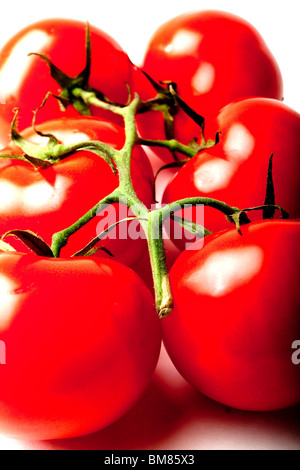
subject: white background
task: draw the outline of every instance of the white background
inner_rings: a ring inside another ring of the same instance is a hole
[[[300,449],[299,408],[272,413],[248,413],[236,412],[226,413],[223,407],[199,395],[180,378],[163,353],[156,375],[148,391],[136,408],[118,423],[96,435],[64,442],[39,443],[19,442],[0,436],[0,449],[51,449],[56,448],[153,449]],[[139,64],[142,60],[145,49],[151,35],[160,24],[174,16],[186,11],[209,8],[229,11],[241,16],[254,25],[262,35],[276,58],[283,74],[285,103],[300,113],[300,60],[299,51],[300,39],[299,16],[299,0],[242,0],[210,0],[206,2],[197,0],[86,0],[82,2],[55,0],[44,2],[40,0],[6,2],[1,12],[0,47],[4,44],[10,36],[28,24],[45,17],[66,17],[88,21],[113,36],[128,54],[134,63]],[[223,45],[220,40],[220,52]]]

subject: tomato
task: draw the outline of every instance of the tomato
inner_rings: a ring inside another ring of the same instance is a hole
[[[0,231],[2,235],[8,231],[16,229],[31,230],[50,244],[53,234],[69,227],[118,186],[118,175],[114,175],[110,167],[101,157],[86,151],[77,151],[49,168],[36,170],[32,165],[16,160],[2,160],[0,164]],[[61,143],[68,144],[84,141],[99,140],[119,150],[124,144],[124,130],[116,124],[97,117],[75,117],[73,118],[63,118],[47,122],[38,126],[39,132],[54,134]],[[115,259],[133,267],[146,250],[146,240],[140,236],[136,221],[122,223],[107,235],[105,240],[101,240],[98,246],[104,246],[114,255]],[[130,215],[126,207],[114,204],[101,213],[68,239],[68,245],[61,252],[61,256],[70,256],[83,248],[93,239],[109,226]],[[153,196],[153,172],[142,147],[135,147],[132,159],[132,181],[138,196],[150,208]],[[21,133],[27,140],[44,145],[49,140],[36,134],[32,127]],[[1,152],[7,154],[23,153],[12,144]],[[12,239],[6,240],[20,251],[25,247]],[[97,251],[100,256],[109,256],[103,251]]]
[[[279,101],[265,98],[249,98],[231,103],[224,107],[211,127],[212,131],[220,130],[220,142],[212,148],[200,153],[188,161],[176,174],[167,186],[162,199],[165,204],[186,197],[210,197],[242,209],[258,206],[264,204],[266,189],[269,160],[273,153],[273,176],[275,196],[275,203],[285,209],[292,218],[300,217],[299,195],[300,151],[300,115],[296,112]],[[228,223],[223,215],[219,211],[205,206],[204,211],[204,220],[199,220],[209,230],[214,232],[227,227]],[[251,220],[261,218],[261,212],[252,212],[248,214]],[[174,240],[177,245],[184,249],[185,239],[181,240]],[[189,218],[189,212],[185,210],[184,217]],[[275,217],[280,216],[280,212],[276,212]]]
[[[155,312],[152,296],[138,275],[128,268],[114,261],[91,257],[72,259],[53,259],[15,253],[0,253],[0,337],[6,348],[6,363],[0,366],[0,433],[19,439],[44,439],[65,438],[93,432],[114,422],[129,410],[141,395],[149,383],[157,363],[161,341],[161,331],[159,319]]]
[[[163,340],[170,357],[181,375],[202,393],[221,403],[234,408],[253,411],[270,411],[291,406],[300,402],[300,371],[292,360],[292,345],[300,336],[299,297],[300,254],[299,249],[300,221],[274,221],[255,222],[242,227],[242,236],[233,228],[208,238],[202,250],[185,251],[175,262],[170,273],[175,305],[174,311],[162,322]]]
[[[282,100],[283,94],[282,76],[277,63],[262,37],[254,27],[240,17],[220,11],[194,11],[177,16],[161,25],[153,35],[148,45],[141,68],[157,82],[170,81],[177,83],[177,93],[188,105],[204,118],[207,125],[215,117],[223,106],[238,98],[259,96]],[[199,127],[180,110],[174,117],[175,138],[186,144],[199,135]],[[160,139],[162,134],[161,118],[156,111],[139,117],[140,130],[145,138],[154,138],[159,126]],[[151,97],[150,89],[138,68],[136,76],[136,88],[144,100]]]
[[[12,110],[16,107],[20,108],[19,130],[30,127],[32,120],[32,111],[39,107],[49,91],[56,95],[60,95],[61,88],[51,76],[48,66],[42,59],[36,56],[27,56],[31,53],[45,54],[54,64],[69,76],[74,77],[81,73],[85,66],[85,45],[86,23],[67,19],[45,19],[29,25],[11,38],[3,48],[0,54],[0,94],[0,147],[5,146],[9,142],[10,126],[13,117]],[[91,60],[91,70],[88,85],[100,91],[112,101],[125,104],[128,98],[126,83],[130,83],[131,69],[131,64],[126,53],[122,50],[118,43],[106,33],[91,25],[90,27],[92,55]],[[68,106],[65,112],[61,110],[57,100],[51,97],[42,110],[38,112],[37,123],[58,118],[63,115],[72,116],[80,114],[72,106]],[[106,112],[92,106],[92,114],[98,116],[107,116]],[[119,122],[120,117],[113,117]]]

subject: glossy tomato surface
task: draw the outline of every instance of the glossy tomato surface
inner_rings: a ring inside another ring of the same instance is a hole
[[[110,167],[101,157],[86,151],[77,151],[49,168],[36,170],[33,166],[21,161],[5,159],[0,162],[0,231],[2,235],[8,231],[16,229],[31,230],[50,244],[53,234],[70,226],[91,209],[104,197],[109,194],[117,187],[119,182],[118,175],[114,175]],[[98,139],[119,150],[124,144],[124,129],[115,124],[100,118],[88,117],[75,117],[50,121],[38,126],[40,132],[54,134],[60,142],[67,144]],[[139,236],[139,229],[136,221],[122,223],[108,234],[105,240],[101,241],[98,246],[104,246],[112,253],[117,261],[133,266],[146,249],[146,240]],[[102,212],[81,229],[69,238],[68,244],[61,252],[61,256],[70,256],[83,248],[93,239],[109,226],[130,215],[126,206],[112,205]],[[132,159],[132,181],[138,196],[149,208],[152,200],[153,172],[142,147],[135,147]],[[48,138],[39,136],[31,127],[21,134],[32,142],[44,145],[48,142]],[[8,154],[22,153],[21,149],[12,144],[1,152]],[[23,251],[25,246],[11,239],[6,240],[16,248]],[[102,251],[98,251],[98,255],[107,257],[108,255]]]
[[[20,108],[19,129],[30,127],[32,120],[32,112],[40,106],[49,91],[56,95],[60,94],[61,88],[51,76],[48,66],[41,58],[27,54],[34,53],[46,55],[56,66],[69,76],[74,77],[81,73],[85,66],[85,44],[86,24],[75,20],[54,18],[42,20],[28,26],[10,39],[0,52],[0,98],[0,147],[4,146],[9,142],[10,126],[13,116],[12,112],[15,107]],[[91,70],[88,85],[102,92],[107,98],[118,103],[126,103],[128,96],[126,84],[130,82],[131,65],[127,55],[116,41],[103,31],[90,24],[91,44]],[[63,115],[72,116],[80,114],[72,106],[68,106],[66,111],[62,111],[56,99],[51,96],[42,110],[38,112],[37,123],[57,118]],[[106,112],[92,106],[92,115],[107,116]],[[119,122],[119,117],[113,118]]]
[[[181,375],[202,393],[219,402],[234,408],[256,411],[270,411],[291,406],[300,402],[300,368],[292,360],[294,341],[300,338],[299,295],[300,256],[299,247],[300,221],[263,221],[242,226],[242,236],[235,229],[224,231],[209,237],[203,248],[197,251],[185,251],[175,262],[170,273],[175,305],[175,309],[166,319],[162,320],[163,340],[170,357]]]
[[[158,360],[161,341],[160,323],[155,311],[152,296],[138,275],[125,266],[110,260],[101,260],[93,257],[73,259],[52,259],[14,253],[0,253],[0,337],[6,348],[6,363],[0,366],[0,432],[8,436],[20,439],[50,439],[71,437],[96,431],[114,422],[131,408],[144,391],[150,381]]]
[[[283,100],[283,87],[281,73],[276,61],[264,40],[255,28],[243,19],[232,14],[219,11],[204,11],[188,12],[176,17],[161,25],[153,35],[145,53],[144,61],[141,67],[157,82],[171,81],[177,83],[177,91],[179,95],[188,105],[205,118],[207,125],[215,117],[223,106],[238,98],[259,96]],[[183,143],[187,143],[199,135],[199,129],[181,110],[175,117],[174,123],[175,129],[175,137]],[[159,122],[160,117],[153,113],[140,117],[140,128],[145,137],[154,138],[155,123]],[[142,96],[150,97],[150,89],[139,72],[136,79],[137,86]]]
[[[163,202],[168,203],[186,197],[208,197],[223,201],[232,206],[242,209],[264,205],[267,183],[267,176],[270,157],[273,153],[273,179],[275,195],[275,203],[289,212],[291,218],[300,217],[299,193],[300,153],[300,115],[292,109],[277,100],[262,98],[251,98],[233,102],[223,108],[210,128],[221,131],[219,143],[210,149],[203,151],[188,161],[176,174],[167,186],[163,196]],[[214,232],[227,227],[228,223],[222,213],[209,207],[205,207],[203,217],[199,222],[204,224],[207,229]],[[263,217],[261,212],[252,212],[247,215],[253,220]],[[177,240],[177,245],[184,249],[185,240]],[[183,215],[189,219],[189,214],[187,210]],[[275,217],[280,217],[280,212],[276,211]]]

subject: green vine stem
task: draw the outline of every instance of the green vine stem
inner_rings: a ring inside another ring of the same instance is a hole
[[[70,236],[71,236],[98,214],[100,209],[108,204],[117,203],[126,204],[139,219],[148,243],[150,260],[153,274],[154,288],[156,300],[156,306],[159,317],[164,317],[172,311],[173,303],[166,264],[162,233],[162,215],[161,211],[157,210],[151,212],[147,208],[138,198],[133,187],[131,177],[131,157],[134,146],[138,138],[135,125],[135,115],[141,102],[137,95],[127,107],[121,108],[111,105],[107,105],[113,110],[116,108],[117,112],[122,115],[124,119],[126,139],[123,148],[119,150],[112,149],[111,157],[114,161],[117,167],[119,176],[119,185],[117,189],[103,199],[71,226],[53,235],[51,248],[55,257],[59,257],[61,249],[66,245]],[[108,103],[104,103],[105,108]]]
[[[240,212],[240,208],[233,207],[224,202],[210,198],[204,197],[191,197],[189,198],[181,199],[169,204],[165,205],[161,210],[164,221],[173,213],[179,210],[185,206],[188,205],[194,206],[199,205],[208,206],[220,211],[226,216],[231,216],[235,213]]]
[[[132,100],[129,92],[128,105],[115,104],[106,99],[100,91],[92,89],[88,86],[91,56],[89,32],[87,28],[86,55],[86,65],[83,71],[75,77],[69,77],[52,64],[48,58],[40,55],[41,59],[45,60],[49,67],[51,75],[63,88],[62,94],[57,98],[68,105],[72,104],[84,114],[89,114],[90,106],[95,106],[119,115],[124,119],[125,141],[123,149],[117,150],[99,141],[82,142],[68,147],[60,144],[54,136],[48,134],[49,139],[48,144],[44,147],[33,144],[23,139],[16,129],[17,112],[12,125],[12,136],[14,143],[23,150],[24,155],[4,155],[0,157],[23,159],[38,167],[55,164],[72,152],[84,149],[95,153],[105,160],[119,177],[119,185],[113,192],[102,199],[92,208],[72,225],[54,234],[49,252],[55,257],[59,257],[62,249],[68,242],[69,238],[84,226],[109,204],[117,203],[126,205],[139,221],[144,232],[147,240],[152,271],[156,306],[159,317],[162,318],[170,314],[173,308],[173,299],[167,267],[163,236],[163,225],[168,217],[174,217],[175,212],[187,205],[200,205],[209,206],[222,212],[227,218],[229,222],[233,222],[239,231],[239,226],[243,221],[240,216],[248,211],[264,207],[242,210],[211,198],[186,198],[153,210],[149,210],[138,197],[133,187],[131,175],[131,157],[135,145],[142,145],[163,147],[167,149],[174,155],[178,152],[189,158],[193,157],[202,150],[218,144],[218,133],[214,141],[205,141],[203,134],[204,119],[187,106],[177,94],[175,84],[168,83],[168,93],[159,85],[152,82],[158,93],[156,98],[144,102],[136,93]],[[173,105],[179,106],[200,125],[201,133],[201,142],[199,146],[196,142],[185,145],[172,138],[172,132],[167,133],[167,140],[147,140],[138,135],[136,123],[136,114],[158,109],[166,117]],[[96,238],[73,256],[94,248],[96,244]],[[289,216],[278,206],[272,207],[282,210],[282,218]],[[203,236],[209,233],[203,226]],[[24,236],[28,236],[28,230]],[[46,102],[47,96],[42,105]]]
[[[96,153],[105,160],[118,175],[119,179],[119,185],[114,191],[101,200],[97,204],[70,226],[53,235],[50,251],[54,257],[59,257],[62,249],[68,242],[69,238],[103,210],[107,205],[117,203],[126,205],[139,221],[144,232],[147,241],[152,271],[156,308],[160,318],[169,315],[173,308],[173,299],[167,267],[163,236],[163,225],[167,218],[173,216],[175,212],[188,205],[200,205],[209,206],[222,212],[230,222],[236,223],[237,228],[239,228],[241,210],[226,203],[209,198],[188,198],[179,200],[165,206],[150,210],[139,199],[133,187],[131,175],[131,157],[135,145],[156,145],[164,147],[172,152],[179,152],[188,157],[193,157],[198,151],[197,149],[184,145],[174,139],[155,141],[149,141],[139,137],[136,126],[136,115],[145,104],[136,93],[129,105],[123,106],[100,100],[93,91],[88,91],[74,87],[73,92],[77,99],[81,100],[87,106],[94,105],[118,114],[123,117],[125,133],[125,142],[122,149],[118,150],[98,141],[83,142],[67,147],[59,143],[54,136],[49,136],[49,143],[43,147],[28,142],[19,135],[15,127],[15,120],[12,127],[14,142],[25,152],[23,157],[44,163],[54,164],[72,152],[83,149]],[[90,241],[91,246],[96,245],[95,240]],[[204,145],[213,145],[204,141]],[[279,209],[279,206],[273,206]]]
[[[166,257],[162,232],[163,222],[162,210],[155,210],[148,214],[147,235],[148,244],[154,284],[154,288],[156,300],[156,307],[160,318],[163,318],[169,315],[173,309],[174,304],[166,261]]]
[[[172,153],[178,152],[187,157],[191,158],[204,149],[213,147],[217,142],[213,140],[206,141],[202,139],[201,145],[197,145],[191,146],[182,144],[177,139],[159,140],[153,140],[141,138],[136,135],[135,142],[136,145],[141,145],[161,147],[168,149]],[[96,92],[90,91],[86,91],[80,88],[75,88],[72,92],[76,99],[81,99],[86,106],[93,105],[118,114],[124,117],[124,111],[125,107],[102,101],[97,97]],[[135,98],[138,105],[136,109],[136,112],[146,107],[151,100],[147,102],[142,101],[137,95]],[[163,110],[164,105],[160,105],[159,109]]]
[[[86,105],[93,104],[117,113],[123,117],[125,130],[125,144],[121,150],[111,149],[109,155],[116,165],[119,177],[119,185],[117,189],[103,199],[71,226],[53,235],[51,248],[55,257],[58,257],[63,246],[67,244],[69,237],[82,227],[98,214],[102,207],[115,202],[127,205],[139,220],[147,240],[152,271],[156,306],[160,319],[166,316],[173,310],[173,300],[166,260],[162,231],[164,222],[175,207],[182,206],[186,204],[200,204],[209,205],[218,209],[228,216],[239,210],[231,207],[224,203],[207,198],[191,198],[179,201],[166,207],[150,211],[138,198],[132,184],[131,173],[131,158],[134,145],[146,142],[139,138],[136,128],[135,116],[143,103],[137,94],[129,105],[122,107],[101,101],[94,93],[75,88],[74,92],[77,98],[83,99]],[[175,140],[158,142],[160,146],[164,146],[172,151],[189,152],[189,156],[193,156],[193,151]]]
[[[67,228],[61,231],[54,234],[52,238],[51,250],[52,250],[54,257],[59,258],[61,250],[65,245],[66,246],[70,237],[84,226],[98,214],[99,209],[100,205],[104,207],[108,205],[119,201],[117,190],[104,198],[85,214],[73,224]]]
[[[196,151],[190,147],[181,143],[174,139],[166,140],[153,140],[140,138],[137,140],[137,144],[141,145],[159,147],[165,148],[169,150],[171,152],[178,152],[190,158],[194,156],[199,152],[197,151]]]
[[[119,178],[119,185],[117,189],[103,199],[75,223],[71,226],[53,236],[51,248],[55,257],[59,256],[62,247],[66,245],[70,236],[96,216],[101,208],[116,202],[127,205],[139,220],[147,241],[152,271],[156,308],[160,318],[169,315],[173,308],[173,299],[169,276],[167,268],[163,236],[162,232],[164,222],[175,212],[187,205],[200,205],[209,206],[220,211],[232,222],[239,224],[239,215],[242,211],[236,207],[232,207],[224,202],[208,198],[186,198],[150,211],[138,198],[132,184],[131,173],[131,158],[134,145],[155,145],[167,148],[172,152],[180,152],[187,157],[193,157],[198,151],[173,139],[162,141],[150,141],[140,138],[137,133],[135,117],[144,104],[140,97],[136,94],[130,104],[126,106],[120,106],[100,100],[93,91],[87,91],[74,87],[73,92],[76,98],[84,101],[85,106],[94,105],[118,114],[123,117],[125,130],[125,144],[121,150],[112,149],[108,151],[99,144],[97,149],[106,151],[106,155],[115,163]],[[203,144],[211,147],[211,142]],[[93,142],[94,147],[98,145]]]

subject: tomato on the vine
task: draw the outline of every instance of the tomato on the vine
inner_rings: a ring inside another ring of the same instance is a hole
[[[158,83],[169,81],[176,83],[179,96],[195,111],[205,118],[207,125],[216,116],[221,108],[232,101],[239,98],[260,96],[282,100],[283,94],[282,76],[276,61],[262,37],[255,28],[243,19],[229,13],[217,11],[196,11],[177,16],[161,25],[153,35],[149,43],[141,68]],[[180,109],[174,119],[175,138],[186,144],[199,135],[199,127]],[[139,125],[142,135],[146,138],[155,138],[158,126],[161,137],[164,128],[158,124],[161,118],[156,111],[139,116]],[[136,86],[142,97],[149,99],[155,95],[146,79],[138,68],[136,76]]]
[[[300,254],[299,248],[300,222],[295,220],[285,221],[258,221],[242,226],[242,236],[233,228],[208,237],[203,249],[183,252],[175,262],[170,273],[175,305],[174,311],[166,318],[162,320],[163,340],[170,357],[181,375],[202,393],[215,400],[233,408],[257,411],[266,411],[288,407],[300,403],[300,378],[299,367],[292,362],[292,345],[300,336],[299,296]]]
[[[50,245],[53,234],[69,227],[91,209],[103,198],[112,192],[119,184],[118,176],[102,158],[90,152],[84,150],[73,153],[51,167],[37,170],[31,164],[17,160],[5,159],[0,162],[0,231],[1,235],[11,230],[31,230]],[[122,148],[125,139],[124,130],[116,124],[100,118],[82,117],[64,118],[44,123],[38,126],[39,133],[52,134],[65,145],[85,141],[98,140],[118,149]],[[123,223],[107,234],[105,239],[101,240],[97,246],[102,246],[109,250],[116,260],[133,267],[146,250],[146,240],[140,235],[136,220]],[[69,238],[68,244],[62,249],[61,256],[69,256],[79,251],[104,230],[118,221],[130,215],[126,207],[114,203]],[[133,152],[132,161],[132,179],[134,188],[138,196],[145,205],[150,207],[153,199],[153,174],[149,161],[141,147],[136,147]],[[29,128],[22,132],[22,136],[32,142],[44,145],[49,140],[37,134],[33,128]],[[4,154],[21,154],[22,150],[12,144],[0,152]],[[24,250],[24,245],[17,240],[9,239],[9,243],[19,250]],[[111,255],[99,250],[96,255],[107,257]]]
[[[6,146],[9,139],[10,124],[13,117],[12,110],[16,107],[20,108],[19,126],[20,130],[29,127],[32,121],[32,111],[38,108],[42,103],[48,92],[58,95],[63,91],[56,81],[52,78],[47,64],[39,57],[34,55],[28,56],[31,52],[46,55],[52,63],[67,75],[74,77],[81,73],[86,66],[85,47],[85,37],[87,25],[83,22],[67,19],[45,19],[29,25],[10,39],[1,51],[0,56],[0,126],[0,147]],[[127,83],[131,82],[131,64],[127,54],[123,51],[118,43],[106,33],[92,25],[90,27],[91,47],[91,67],[88,84],[102,93],[110,100],[119,103],[125,104],[128,99]],[[80,113],[71,105],[62,111],[56,98],[50,98],[39,114],[37,123],[58,118],[62,116],[74,116]],[[107,116],[107,112],[92,106],[92,114],[98,116]],[[119,122],[120,118],[116,115],[109,118]]]
[[[269,160],[273,153],[273,179],[275,198],[275,203],[287,211],[292,219],[300,216],[299,196],[300,150],[300,115],[295,111],[279,101],[265,98],[250,98],[233,102],[224,107],[208,130],[212,134],[220,130],[219,141],[214,147],[201,152],[187,162],[176,174],[166,187],[163,197],[163,202],[168,203],[187,197],[210,197],[242,209],[263,205],[265,200]],[[227,227],[228,223],[222,213],[210,207],[204,207],[204,218],[197,223],[203,223],[207,229],[214,232]],[[252,212],[248,214],[251,220],[261,218],[261,213]],[[183,248],[186,241],[184,236],[182,240],[174,240],[177,245]],[[183,216],[189,219],[189,213],[187,209]],[[276,212],[275,216],[280,216],[280,212]]]
[[[148,386],[157,363],[161,341],[161,326],[153,304],[153,298],[140,277],[129,268],[114,261],[91,257],[67,259],[53,259],[15,253],[0,253],[0,338],[5,344],[7,355],[6,363],[0,367],[0,432],[14,438],[40,440],[72,437],[96,431],[116,421],[130,409]]]

